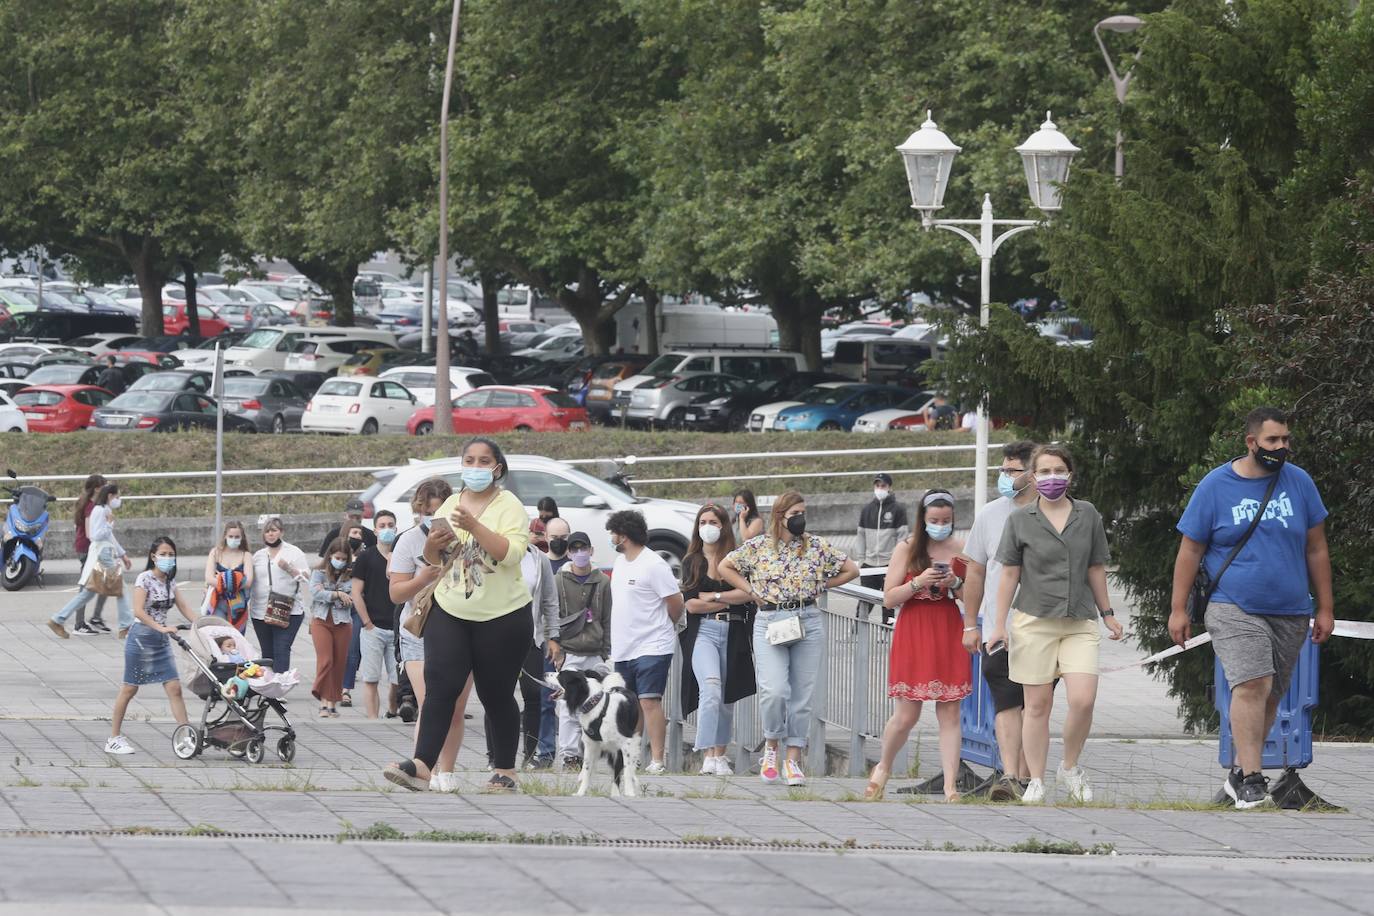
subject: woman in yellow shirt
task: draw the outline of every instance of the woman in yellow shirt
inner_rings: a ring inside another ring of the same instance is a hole
[[[495,770],[487,788],[498,792],[516,789],[514,765],[520,731],[520,711],[513,694],[532,635],[531,598],[520,567],[529,542],[528,519],[519,498],[499,485],[509,471],[499,445],[487,438],[474,438],[463,449],[462,487],[442,504],[425,544],[424,562],[438,567],[453,561],[435,589],[433,605],[423,632],[425,658],[424,679],[426,687],[413,759],[387,766],[383,774],[392,783],[417,791],[426,788],[450,725],[456,701],[471,674],[490,723],[487,739]]]

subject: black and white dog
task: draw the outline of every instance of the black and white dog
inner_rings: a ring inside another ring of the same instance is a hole
[[[596,761],[604,755],[612,770],[611,796],[635,797],[639,794],[637,771],[640,752],[640,738],[636,733],[640,720],[639,698],[627,689],[623,677],[615,672],[565,670],[544,675],[549,687],[562,692],[562,698],[580,722],[583,746],[583,763],[576,795],[584,796],[588,790]]]

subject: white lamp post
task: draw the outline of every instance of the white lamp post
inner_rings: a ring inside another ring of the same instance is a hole
[[[1129,15],[1118,15],[1105,18],[1094,26],[1093,33],[1105,60],[1112,81],[1119,106],[1124,107],[1135,61],[1140,54],[1137,50],[1123,76],[1119,75],[1101,35],[1103,30],[1121,33],[1128,33],[1136,31],[1144,25],[1144,21],[1138,17]],[[1116,135],[1115,177],[1120,180],[1124,174],[1123,134],[1118,128]]]
[[[1039,224],[1036,220],[994,219],[990,196],[985,194],[980,220],[936,219],[932,215],[941,208],[954,157],[961,150],[934,124],[929,112],[922,127],[897,148],[903,157],[912,198],[912,207],[920,212],[924,229],[942,228],[960,235],[971,243],[980,259],[980,327],[987,328],[990,297],[990,269],[992,257],[1006,240]],[[1047,113],[1046,122],[1016,150],[1022,155],[1032,204],[1049,215],[1061,208],[1059,186],[1066,181],[1073,157],[1079,150],[1057,129]],[[977,408],[975,510],[980,512],[987,500],[988,453],[988,423],[987,406],[985,398]],[[978,226],[980,232],[976,236],[963,226]],[[1000,235],[994,235],[997,226],[1010,227]]]

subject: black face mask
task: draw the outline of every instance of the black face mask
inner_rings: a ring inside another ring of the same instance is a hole
[[[625,545],[623,540],[618,542],[613,545],[615,552],[624,554],[625,550]]]
[[[271,536],[273,537],[264,536],[263,540],[265,545],[269,547],[277,547],[281,542],[280,536]]]
[[[552,553],[560,556],[566,553],[567,547],[567,539],[560,537],[555,537],[548,540],[549,548]]]
[[[362,546],[363,542],[361,538],[349,538],[348,542],[352,550],[356,551]]]
[[[1264,449],[1257,446],[1254,455],[1255,459],[1265,471],[1278,472],[1286,462],[1289,456],[1289,449],[1285,447],[1276,449]]]
[[[799,537],[804,534],[806,527],[806,518],[804,513],[790,517],[785,522],[788,531],[795,537]]]

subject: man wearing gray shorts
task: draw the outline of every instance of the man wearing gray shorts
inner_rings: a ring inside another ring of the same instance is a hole
[[[1175,564],[1169,632],[1179,646],[1192,635],[1187,600],[1201,563],[1216,584],[1205,614],[1205,624],[1232,693],[1229,713],[1236,759],[1223,787],[1237,808],[1253,808],[1271,801],[1262,768],[1262,750],[1311,624],[1312,641],[1323,643],[1335,628],[1331,570],[1324,523],[1328,513],[1308,473],[1287,461],[1290,438],[1288,416],[1274,407],[1254,409],[1246,418],[1246,455],[1212,470],[1197,486],[1178,525],[1182,540]],[[1218,581],[1217,576],[1230,553],[1260,513],[1260,522]],[[1266,505],[1260,505],[1273,482],[1275,486]]]

